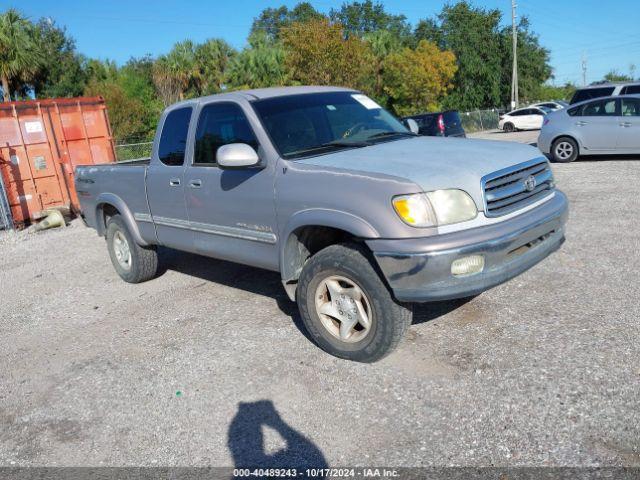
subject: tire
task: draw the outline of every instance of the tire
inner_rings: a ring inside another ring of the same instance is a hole
[[[503,131],[507,133],[512,133],[516,131],[515,125],[513,123],[509,122],[508,122],[503,125]]]
[[[562,137],[555,140],[552,145],[550,154],[553,161],[557,162],[566,163],[573,162],[578,158],[579,152],[579,148],[576,141],[569,137]]]
[[[156,275],[158,267],[158,256],[155,247],[146,248],[140,246],[135,242],[124,221],[120,215],[115,215],[108,220],[106,234],[107,246],[111,260],[115,270],[122,279],[129,283],[140,283],[151,279]]]
[[[393,351],[398,345],[412,322],[412,311],[409,306],[396,302],[369,259],[366,250],[357,244],[339,244],[327,247],[310,258],[303,268],[297,287],[297,302],[303,322],[313,341],[321,348],[330,354],[340,358],[367,363],[378,361]],[[346,320],[357,317],[358,322],[350,331],[348,338],[341,338],[343,326],[345,331],[353,320]],[[360,288],[361,294],[358,301],[357,289],[352,286]],[[345,321],[338,320],[341,314]]]

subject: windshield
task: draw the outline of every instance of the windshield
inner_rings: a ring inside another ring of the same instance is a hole
[[[289,159],[332,152],[338,149],[363,147],[378,142],[414,135],[394,117],[365,95],[354,92],[330,92],[284,96],[254,101],[252,104],[280,155],[284,158]]]

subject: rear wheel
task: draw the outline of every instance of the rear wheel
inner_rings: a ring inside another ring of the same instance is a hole
[[[572,162],[577,159],[579,153],[578,146],[575,140],[569,137],[561,137],[553,142],[551,153],[552,159],[557,162],[567,163]]]
[[[108,220],[106,235],[107,245],[111,261],[116,271],[123,280],[130,283],[139,283],[153,278],[156,274],[158,266],[158,257],[156,249],[153,247],[145,248],[138,245],[133,239],[124,221],[120,215],[115,215]]]
[[[316,254],[307,262],[301,274],[297,289],[297,301],[303,322],[313,340],[324,350],[337,357],[362,362],[374,362],[391,353],[398,345],[412,321],[412,310],[407,306],[396,302],[367,257],[367,252],[357,244],[331,245]]]

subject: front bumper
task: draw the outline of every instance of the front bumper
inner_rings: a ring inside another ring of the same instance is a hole
[[[553,197],[536,208],[504,221],[486,226],[436,236],[410,239],[388,240],[377,239],[367,241],[381,269],[397,300],[408,302],[425,302],[461,298],[475,295],[515,277],[538,263],[559,248],[564,241],[565,226],[568,215],[568,205],[566,197],[561,191],[555,191]],[[484,270],[480,273],[463,276],[452,276],[451,265],[455,259],[475,254],[483,255],[485,259]]]

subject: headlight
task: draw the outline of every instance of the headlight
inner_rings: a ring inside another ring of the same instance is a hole
[[[397,196],[393,200],[393,206],[397,213],[404,222],[415,227],[426,227],[456,223],[474,219],[477,215],[477,208],[470,196],[465,191],[454,189],[447,189],[417,194]]]

